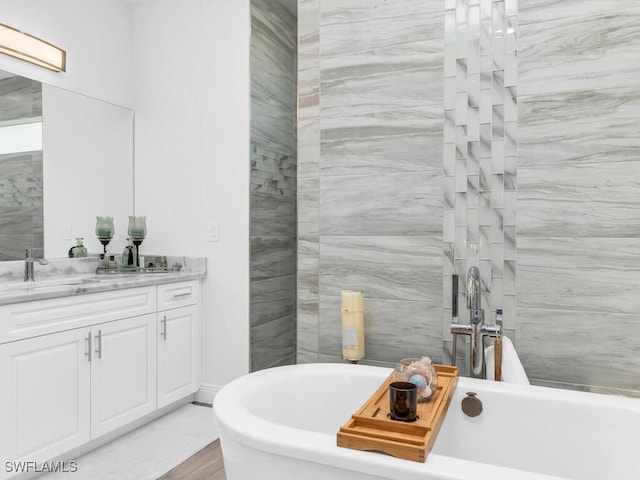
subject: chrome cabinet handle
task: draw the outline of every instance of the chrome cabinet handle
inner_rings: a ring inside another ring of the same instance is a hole
[[[176,299],[184,297],[191,296],[191,292],[184,292],[186,293],[182,293],[173,295],[173,299]]]
[[[89,362],[93,361],[92,360],[92,355],[91,338],[91,334],[90,331],[85,339],[87,342],[87,351],[85,352],[85,356],[87,356]]]
[[[98,330],[98,334],[96,336],[96,343],[97,341],[96,349],[95,353],[97,354],[99,360],[100,359],[102,358],[102,352],[101,354],[102,347],[101,349],[102,337],[101,330]]]
[[[167,319],[166,315],[164,315],[162,321],[161,319],[162,328],[161,335],[164,339],[165,341],[167,338]]]

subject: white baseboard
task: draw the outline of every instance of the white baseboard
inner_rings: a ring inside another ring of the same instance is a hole
[[[221,385],[209,384],[202,384],[199,389],[195,394],[195,401],[209,404],[213,404],[214,397],[222,387]]]

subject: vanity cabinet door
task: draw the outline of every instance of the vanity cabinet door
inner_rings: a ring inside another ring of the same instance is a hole
[[[91,400],[92,439],[122,426],[151,412],[156,409],[156,314],[150,314],[93,326],[91,330],[93,351],[91,378]]]
[[[197,391],[200,383],[200,328],[199,309],[196,305],[158,312],[158,409]]]
[[[0,377],[2,384],[0,391],[0,457],[3,461],[22,460],[44,461],[90,441],[90,395],[89,328],[82,328],[28,339],[0,345]]]

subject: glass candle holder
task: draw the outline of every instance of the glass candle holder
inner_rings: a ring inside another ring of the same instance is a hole
[[[96,219],[96,224],[95,233],[100,242],[103,246],[104,250],[104,253],[106,253],[106,248],[109,243],[113,237],[115,230],[113,221],[113,217],[106,217],[97,216]]]
[[[135,263],[138,268],[143,268],[144,266],[140,264],[140,253],[139,255],[140,246],[146,235],[146,216],[129,216],[128,230],[131,240],[135,247]]]
[[[98,216],[96,219],[96,226],[95,233],[98,238],[113,238],[114,228],[113,217],[105,217]]]
[[[131,238],[137,239],[143,239],[146,235],[146,216],[129,216],[128,233]]]

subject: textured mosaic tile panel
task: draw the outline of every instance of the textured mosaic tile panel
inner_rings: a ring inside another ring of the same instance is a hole
[[[513,325],[516,289],[515,273],[516,240],[515,217],[515,197],[517,166],[516,144],[518,51],[517,46],[517,0],[447,0],[445,4],[444,115],[443,189],[444,197],[443,206],[444,276],[456,273],[459,277],[460,305],[465,305],[464,286],[468,269],[475,264],[480,269],[483,307],[487,319],[492,320],[496,308],[504,308],[506,325]],[[451,303],[451,288],[444,288],[444,310],[449,311]],[[459,312],[462,321],[468,321],[468,312],[462,307]],[[448,337],[449,319],[444,314],[444,334]]]

